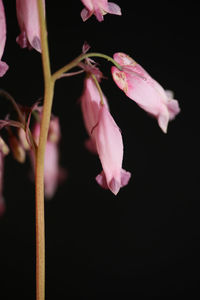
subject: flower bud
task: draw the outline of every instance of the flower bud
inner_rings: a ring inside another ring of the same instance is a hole
[[[9,142],[10,148],[14,158],[20,163],[24,163],[25,161],[26,155],[25,151],[20,142],[15,136],[11,133],[9,137]]]

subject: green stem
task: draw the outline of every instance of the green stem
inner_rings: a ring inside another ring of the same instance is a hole
[[[59,79],[65,72],[67,72],[78,65],[81,61],[87,58],[92,57],[98,57],[103,58],[109,61],[115,65],[120,71],[122,68],[113,58],[104,54],[100,53],[91,52],[91,53],[82,54],[76,58],[68,64],[61,68],[52,75],[52,78],[55,80]]]
[[[37,0],[38,6],[39,17],[40,27],[40,34],[42,54],[42,59],[44,78],[44,100],[42,118],[41,122],[40,135],[38,147],[36,155],[35,174],[35,181],[36,197],[35,201],[36,207],[36,300],[45,300],[45,230],[44,207],[44,164],[45,150],[49,126],[51,113],[54,90],[54,81],[51,75],[49,54],[46,25],[44,13],[43,0]]]

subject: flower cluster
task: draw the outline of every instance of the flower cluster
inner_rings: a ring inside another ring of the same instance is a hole
[[[89,137],[85,144],[90,151],[98,155],[102,166],[102,170],[96,177],[97,183],[102,187],[109,190],[116,195],[123,186],[127,185],[131,177],[131,173],[123,169],[123,143],[121,131],[115,122],[110,112],[108,102],[106,97],[102,91],[100,85],[103,75],[97,65],[91,57],[91,53],[87,54],[89,46],[84,43],[82,55],[75,66],[81,68],[86,74],[83,91],[80,100],[84,123]],[[138,63],[125,53],[117,52],[109,60],[113,62],[111,69],[112,78],[116,84],[126,95],[129,98],[135,102],[145,111],[157,119],[159,125],[163,132],[167,133],[168,122],[173,119],[180,111],[178,101],[173,99],[173,93],[170,91],[165,91],[160,84],[149,75]],[[1,120],[0,127],[8,127],[9,143],[8,147],[0,136],[0,214],[2,214],[5,208],[2,192],[3,186],[3,173],[4,159],[10,149],[15,159],[22,163],[25,161],[26,154],[28,152],[34,175],[36,153],[40,137],[41,120],[43,112],[42,107],[35,106],[26,113],[12,100],[19,116],[18,120]],[[59,164],[59,143],[61,136],[60,126],[58,117],[51,115],[45,155],[44,168],[44,178],[45,194],[46,198],[52,198],[60,181],[61,181],[67,176]],[[34,49],[41,53],[40,27],[36,0],[16,0],[16,8],[18,21],[21,32],[15,41],[23,48]],[[107,13],[121,15],[121,10],[119,6],[106,0],[81,0],[85,7],[81,12],[82,21],[85,21],[94,14],[99,22],[103,21],[103,16]],[[0,0],[0,76],[4,75],[8,68],[7,64],[1,60],[4,50],[6,39],[6,28],[5,13],[2,0]],[[34,119],[34,125],[30,128],[30,118],[33,113],[37,116]],[[18,127],[15,133],[10,129],[10,126]],[[100,57],[104,57],[108,59],[108,55],[99,54]],[[67,75],[74,75],[74,72]],[[64,76],[68,74],[61,74]]]

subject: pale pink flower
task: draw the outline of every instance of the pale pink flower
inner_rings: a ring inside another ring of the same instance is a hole
[[[130,178],[131,174],[122,169],[123,149],[123,145],[121,133],[115,122],[110,114],[108,106],[107,101],[103,94],[103,99],[104,105],[101,104],[101,100],[99,92],[92,78],[88,77],[85,81],[85,86],[83,94],[81,98],[81,105],[83,114],[84,122],[90,138],[86,145],[89,149],[95,153],[98,153],[102,166],[103,170],[96,178],[97,182],[104,188],[109,189],[116,195],[121,187],[127,184]]]
[[[3,182],[4,166],[4,160],[5,156],[9,153],[9,149],[7,145],[5,143],[1,137],[0,138],[0,216],[2,216],[4,214],[5,210],[5,201],[3,195]]]
[[[37,0],[16,0],[16,7],[17,17],[19,25],[21,32],[19,36],[18,36],[16,40],[19,45],[23,48],[33,48],[38,51],[41,52],[40,34],[40,29],[38,12],[37,5]],[[44,6],[45,5],[45,1],[43,1]]]
[[[99,22],[103,21],[103,15],[107,14],[108,13],[117,15],[121,15],[121,11],[120,7],[116,4],[112,2],[108,2],[108,0],[81,0],[85,7],[81,12],[81,17],[84,22],[94,14]]]
[[[5,74],[8,69],[8,65],[5,62],[1,61],[1,59],[3,55],[4,50],[6,41],[6,24],[5,13],[3,4],[2,0],[0,0],[0,77],[1,77]]]
[[[50,124],[48,135],[47,143],[46,145],[44,165],[44,181],[45,195],[46,199],[51,199],[54,195],[58,186],[59,183],[65,179],[66,175],[65,171],[60,167],[59,162],[59,151],[58,146],[60,139],[61,134],[60,132],[60,128],[59,121],[57,117],[52,117]],[[39,141],[40,129],[40,123],[37,122],[34,127],[32,133],[33,136],[35,140],[35,141],[37,145]],[[32,152],[31,154],[31,158],[33,166],[34,166],[34,156]]]
[[[150,114],[157,118],[160,127],[166,134],[169,120],[174,119],[176,115],[180,112],[178,101],[173,99],[173,92],[165,91],[160,84],[156,81],[138,64],[130,57],[123,53],[115,53],[114,58],[122,67],[121,71],[113,66],[111,69],[112,75],[114,80],[120,89],[122,89],[128,97],[135,101],[140,107]]]
[[[96,144],[97,150],[102,166],[103,170],[101,174],[96,177],[97,182],[104,188],[109,188],[115,195],[119,192],[120,188],[128,184],[128,182],[132,174],[122,169],[123,151],[123,143],[121,133],[119,129],[107,108],[105,106],[101,106],[99,113],[99,118],[98,125],[94,128],[93,133],[95,137]]]

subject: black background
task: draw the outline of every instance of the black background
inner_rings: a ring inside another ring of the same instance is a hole
[[[62,129],[61,154],[61,163],[68,171],[68,179],[58,190],[53,200],[45,203],[46,227],[46,299],[110,299],[118,297],[122,299],[137,299],[144,297],[151,299],[199,295],[199,271],[200,267],[199,254],[199,193],[197,177],[199,172],[199,148],[198,144],[199,130],[199,49],[197,45],[199,38],[197,6],[177,1],[144,2],[121,0],[115,2],[121,5],[123,16],[106,15],[104,22],[98,23],[94,16],[84,24],[79,16],[83,6],[80,1],[46,1],[49,44],[53,72],[80,54],[83,42],[87,41],[91,46],[91,50],[112,55],[119,50],[130,55],[167,89],[173,90],[180,104],[181,112],[174,121],[170,123],[167,135],[162,133],[155,120],[151,118],[119,90],[112,80],[110,73],[110,64],[99,58],[100,67],[107,79],[102,82],[102,88],[108,99],[112,115],[122,131],[124,142],[124,168],[132,173],[130,183],[115,196],[99,187],[93,178],[102,170],[97,156],[90,155],[84,147],[84,141],[87,136],[84,128],[78,100],[81,94],[84,75],[62,79],[56,83],[53,112],[60,117]],[[4,192],[7,208],[5,215],[0,220],[0,299],[35,299],[35,236],[34,187],[28,176],[30,168],[28,159],[26,165],[20,165],[9,155],[5,161]],[[19,32],[15,14],[15,1],[4,1],[7,19],[7,41],[3,59],[9,64],[10,68],[6,75],[0,79],[0,87],[11,93],[20,104],[31,105],[43,94],[43,81],[40,55],[35,51],[21,50],[14,40]],[[1,101],[1,112],[7,109],[5,104]]]

